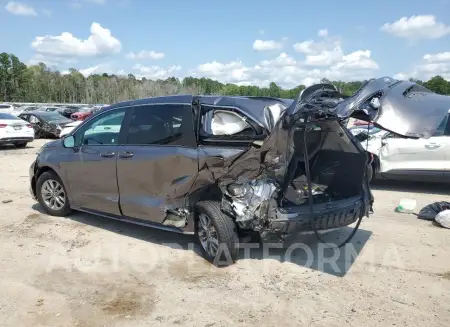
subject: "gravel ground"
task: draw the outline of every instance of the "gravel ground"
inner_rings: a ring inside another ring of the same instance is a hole
[[[375,214],[364,220],[351,244],[339,251],[324,249],[313,236],[298,235],[289,240],[284,249],[262,249],[242,250],[240,260],[231,267],[219,269],[212,266],[199,256],[192,237],[178,235],[79,213],[66,218],[51,217],[43,214],[28,192],[28,168],[43,140],[36,140],[25,149],[1,148],[0,173],[0,245],[0,326],[80,326],[84,327],[103,326],[280,326],[450,326],[450,231],[418,219],[413,215],[395,213],[394,209],[402,198],[416,198],[418,208],[435,201],[450,200],[450,186],[422,184],[413,188],[409,183],[378,183],[374,186]],[[343,235],[327,235],[330,240]]]

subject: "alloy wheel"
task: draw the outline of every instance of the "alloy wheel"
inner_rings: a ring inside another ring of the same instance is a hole
[[[199,213],[198,230],[198,236],[201,244],[203,248],[210,256],[215,257],[217,254],[219,247],[219,241],[218,234],[210,218],[205,213]]]
[[[66,195],[63,187],[58,181],[49,179],[42,184],[41,191],[42,198],[44,202],[47,207],[53,210],[61,210],[64,206],[66,202]]]

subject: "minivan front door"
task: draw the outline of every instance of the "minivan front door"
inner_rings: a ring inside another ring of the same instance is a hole
[[[134,107],[126,131],[126,144],[118,152],[117,172],[120,195],[120,206],[124,216],[160,223],[165,223],[167,209],[181,208],[185,205],[186,196],[189,192],[198,172],[198,156],[193,124],[193,116],[191,106],[182,104],[160,104]]]
[[[120,215],[119,200],[119,195],[117,183],[117,173],[116,169],[117,159],[117,154],[119,150],[119,142],[121,127],[126,113],[126,109],[116,109],[104,113],[94,118],[82,126],[74,133],[75,141],[75,145],[69,159],[64,161],[64,167],[68,184],[70,191],[72,206],[82,209],[111,214]]]

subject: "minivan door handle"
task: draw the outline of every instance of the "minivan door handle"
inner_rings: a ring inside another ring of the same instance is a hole
[[[133,154],[132,152],[127,152],[129,151],[121,153],[119,155],[120,158],[130,158],[134,155]]]
[[[115,152],[105,152],[100,154],[101,156],[106,158],[110,158],[115,156]]]

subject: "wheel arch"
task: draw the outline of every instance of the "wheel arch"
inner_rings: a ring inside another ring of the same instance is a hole
[[[50,172],[54,173],[62,180],[60,175],[56,172],[56,170],[49,166],[42,166],[35,169],[35,173],[33,177],[31,185],[34,196],[38,195],[37,194],[37,193],[36,187],[37,181],[42,174],[46,172]]]

